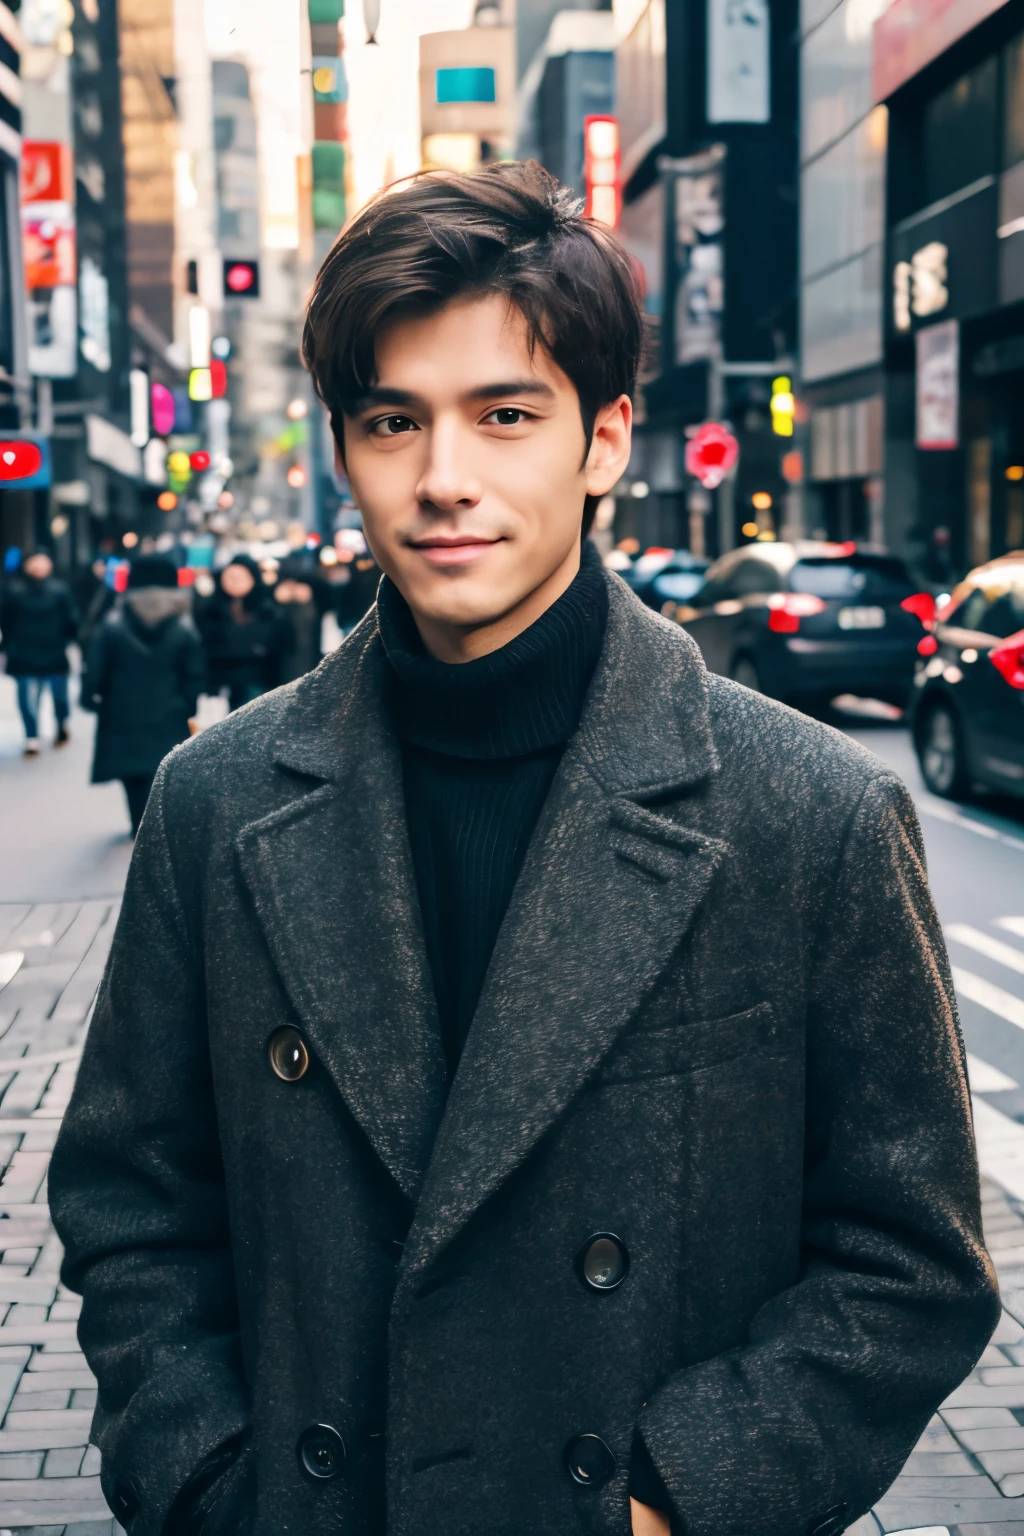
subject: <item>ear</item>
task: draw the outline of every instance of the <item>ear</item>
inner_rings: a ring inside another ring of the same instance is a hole
[[[584,467],[586,494],[600,498],[611,490],[625,471],[629,460],[631,447],[632,405],[629,395],[623,394],[616,400],[601,408],[596,415],[590,447]]]

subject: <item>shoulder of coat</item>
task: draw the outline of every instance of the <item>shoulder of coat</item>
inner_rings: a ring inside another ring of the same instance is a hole
[[[797,800],[808,797],[818,801],[827,796],[849,804],[860,798],[869,784],[889,774],[879,758],[850,736],[795,709],[718,675],[708,674],[708,706],[713,738],[724,770],[756,787],[757,799],[765,795]]]

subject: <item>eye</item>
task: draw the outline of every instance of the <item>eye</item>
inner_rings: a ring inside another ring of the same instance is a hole
[[[515,426],[529,419],[527,413],[520,408],[505,407],[495,409],[484,418],[485,422],[503,426]]]
[[[370,426],[370,434],[380,437],[389,437],[412,431],[418,430],[417,424],[408,416],[398,415],[390,415],[372,422]]]

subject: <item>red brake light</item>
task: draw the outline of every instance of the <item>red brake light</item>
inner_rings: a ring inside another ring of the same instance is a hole
[[[929,629],[934,625],[936,618],[936,603],[932,594],[925,592],[918,592],[904,599],[900,604],[901,609],[910,613],[917,617],[924,627]]]
[[[186,588],[194,585],[196,572],[194,568],[188,567],[178,567],[177,580],[179,588]]]
[[[1010,686],[1019,690],[1024,690],[1024,629],[1003,641],[989,652],[989,659]]]
[[[935,654],[939,648],[939,643],[933,634],[927,634],[921,638],[916,648],[918,653],[922,656],[930,656]]]
[[[674,552],[672,548],[657,546],[650,546],[644,552],[644,556],[648,556],[652,557],[657,556],[671,556]]]
[[[768,597],[768,628],[772,633],[793,634],[798,632],[800,619],[823,612],[826,605],[822,599],[811,594],[799,593],[774,593]]]

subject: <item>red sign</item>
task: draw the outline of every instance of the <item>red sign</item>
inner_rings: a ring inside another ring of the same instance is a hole
[[[71,206],[65,203],[46,204],[38,202],[27,205],[22,211],[25,282],[29,292],[58,287],[74,287],[77,279],[74,215]]]
[[[688,472],[697,478],[705,489],[715,489],[736,465],[739,455],[739,445],[737,439],[721,423],[709,422],[702,424],[687,442],[685,452],[685,465]]]
[[[1003,6],[1008,0],[894,0],[888,11],[875,22],[872,43],[872,74],[873,98],[876,103],[884,101],[962,37]]]
[[[69,145],[58,142],[23,140],[20,180],[20,201],[24,205],[35,201],[74,203],[74,178],[72,153]]]
[[[210,365],[211,387],[212,398],[216,399],[224,397],[227,392],[227,371],[225,363],[217,358],[212,358]]]
[[[16,440],[0,441],[0,480],[21,480],[37,474],[42,466],[42,455],[40,447],[34,441]]]

